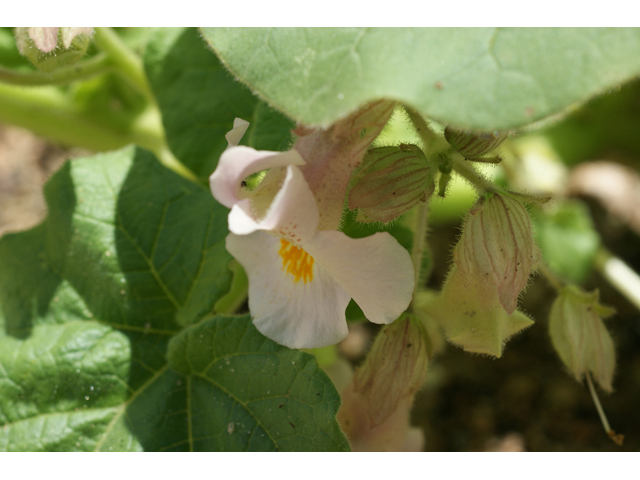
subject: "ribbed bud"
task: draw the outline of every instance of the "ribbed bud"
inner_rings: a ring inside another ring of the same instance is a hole
[[[75,64],[86,53],[93,31],[93,27],[16,27],[15,32],[17,47],[21,54],[25,56],[40,70],[51,73],[57,67]]]
[[[574,376],[580,381],[587,372],[591,372],[594,378],[606,392],[612,392],[612,381],[615,368],[615,347],[611,337],[602,320],[616,312],[612,309],[598,304],[599,294],[597,290],[591,293],[587,293],[572,285],[564,288],[552,305],[549,320],[549,330],[553,346],[563,362]]]
[[[356,220],[360,222],[388,222],[405,213],[420,202],[425,202],[433,192],[435,187],[433,176],[421,149],[414,145],[404,145],[370,149],[366,154],[361,165],[354,173],[352,179],[352,187],[349,194],[349,208],[358,210]]]
[[[530,217],[522,203],[506,195],[496,193],[486,195],[471,209],[465,223],[462,235],[454,250],[454,260],[463,275],[477,275],[487,283],[495,286],[501,303],[507,313],[512,314],[516,309],[518,296],[525,287],[532,272],[540,259],[540,253],[534,241]]]
[[[446,127],[444,133],[445,138],[449,144],[453,146],[458,152],[466,158],[473,159],[482,156],[495,150],[508,136],[508,132],[480,133],[472,132],[464,130],[458,130],[450,127]]]
[[[384,327],[379,333],[365,362],[356,372],[352,383],[342,394],[343,405],[339,411],[338,418],[354,450],[378,451],[383,450],[393,451],[402,449],[410,432],[409,423],[409,414],[415,393],[425,381],[431,348],[425,329],[420,320],[410,314],[406,314],[393,323]]]

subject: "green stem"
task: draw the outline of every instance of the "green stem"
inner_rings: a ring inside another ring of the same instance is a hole
[[[5,69],[0,67],[0,82],[7,84],[27,86],[58,85],[64,85],[79,80],[84,80],[100,74],[116,71],[106,54],[101,54],[87,60],[71,66],[63,67],[57,69],[50,73],[38,71],[25,72],[21,72]]]
[[[111,114],[111,112],[103,112],[99,115],[91,115],[71,103],[66,95],[55,87],[34,87],[26,88],[0,83],[0,121],[26,128],[41,136],[62,144],[77,146],[97,151],[117,149],[133,142],[154,152],[164,145],[163,131],[158,111],[150,109],[133,118],[123,114]]]
[[[94,39],[99,48],[106,53],[111,61],[118,67],[118,71],[149,99],[155,103],[154,95],[147,79],[142,62],[139,57],[126,46],[115,32],[111,28],[105,27],[96,27],[95,32]]]
[[[450,164],[455,172],[464,178],[477,190],[480,195],[487,192],[493,192],[497,191],[497,187],[483,176],[468,162],[457,155],[450,155],[449,160]]]
[[[628,299],[633,305],[640,309],[640,276],[621,260],[613,255],[604,247],[600,247],[595,256],[594,263],[597,270],[604,276],[606,280]]]

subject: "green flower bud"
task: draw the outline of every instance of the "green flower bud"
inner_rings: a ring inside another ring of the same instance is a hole
[[[534,241],[530,216],[523,204],[507,195],[496,193],[482,197],[470,211],[465,222],[462,235],[454,250],[454,260],[463,275],[478,275],[489,286],[496,289],[501,303],[507,313],[512,314],[516,309],[518,296],[527,284],[530,275],[540,259],[540,252]]]
[[[360,167],[355,171],[351,181],[352,187],[349,194],[349,208],[358,210],[356,220],[360,222],[388,222],[405,213],[420,202],[425,202],[433,192],[435,187],[433,176],[421,149],[414,145],[400,145],[398,146],[374,148],[367,152]]]
[[[508,132],[480,133],[476,133],[465,130],[457,130],[450,127],[446,127],[444,133],[445,138],[449,144],[453,146],[463,157],[473,159],[489,153],[497,148],[508,136]]]
[[[15,32],[17,47],[21,54],[25,56],[39,69],[46,72],[50,72],[60,66],[73,65],[86,53],[93,31],[93,27],[16,27]]]
[[[557,297],[552,306],[549,319],[549,330],[553,346],[563,362],[574,376],[580,381],[586,373],[590,371],[595,379],[606,392],[612,392],[612,381],[615,368],[615,347],[611,337],[602,320],[616,312],[612,309],[598,304],[599,295],[598,291],[587,293],[572,285],[562,288],[561,294]]]
[[[408,437],[414,436],[409,426],[409,415],[415,394],[425,381],[431,346],[422,322],[411,314],[406,314],[393,323],[384,327],[379,333],[365,362],[355,373],[352,384],[348,386],[342,394],[343,404],[337,416],[341,425],[351,442],[352,449],[358,451],[397,451],[407,446]]]

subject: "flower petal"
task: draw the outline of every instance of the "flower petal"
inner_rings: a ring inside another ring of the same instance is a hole
[[[37,48],[44,53],[48,53],[52,51],[56,48],[58,40],[57,41],[59,27],[28,27],[28,32],[29,36],[33,41]]]
[[[282,186],[276,195],[264,218],[255,220],[249,199],[243,200],[234,205],[229,215],[229,228],[231,232],[240,235],[246,235],[259,230],[276,231],[290,241],[296,244],[310,240],[315,235],[319,220],[318,209],[313,196],[299,168],[295,166],[289,166]]]
[[[249,175],[272,167],[292,165],[304,165],[304,160],[296,150],[285,152],[259,151],[252,148],[243,146],[233,146],[224,151],[220,158],[217,168],[210,177],[209,181],[212,194],[217,201],[230,208],[241,199],[238,194],[241,187],[241,182]]]
[[[248,128],[250,124],[246,121],[240,118],[235,118],[234,120],[233,129],[226,134],[225,137],[228,142],[228,147],[237,146]]]
[[[350,297],[331,277],[326,270],[316,263],[312,264],[312,277],[307,281],[297,280],[284,268],[283,259],[278,253],[281,248],[281,239],[260,231],[250,235],[242,236],[231,234],[227,237],[226,244],[227,249],[246,270],[249,280],[249,306],[255,325],[260,332],[281,344],[291,348],[315,348],[334,344],[345,338],[348,332],[345,313]]]
[[[409,253],[387,232],[380,232],[365,238],[353,239],[338,231],[320,231],[306,250],[322,265],[356,302],[361,308],[367,319],[375,323],[387,324],[392,322],[403,313],[410,303],[414,286],[414,270]]]

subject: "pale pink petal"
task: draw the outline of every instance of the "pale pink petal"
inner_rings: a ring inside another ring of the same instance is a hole
[[[281,247],[281,239],[260,231],[249,235],[241,236],[231,234],[227,237],[226,244],[227,249],[246,270],[249,280],[249,306],[255,325],[259,331],[272,340],[291,348],[317,348],[337,343],[346,337],[348,333],[345,311],[350,299],[349,295],[335,282],[324,268],[314,262],[312,269],[312,278],[307,281],[300,279],[296,282],[294,276],[283,269],[283,261],[278,252]]]
[[[365,238],[353,239],[338,231],[320,231],[306,249],[315,259],[317,263],[324,267],[361,308],[367,319],[375,323],[386,324],[393,322],[408,306],[411,300],[415,281],[413,265],[409,254],[388,232],[380,232]]]
[[[258,151],[252,148],[243,146],[235,146],[227,149],[221,156],[217,167],[209,179],[211,191],[215,199],[229,209],[240,200],[239,193],[242,181],[250,175],[272,167],[292,165],[303,165],[304,161],[297,151],[293,150],[286,152]]]
[[[234,119],[233,129],[226,134],[225,137],[228,142],[228,147],[237,146],[248,128],[250,124],[246,121],[239,118]]]
[[[93,34],[93,27],[61,27],[61,35],[63,43],[64,48],[68,49],[76,36],[83,34],[89,36]]]
[[[28,32],[29,36],[39,50],[45,53],[53,51],[57,45],[58,27],[28,27]]]
[[[299,168],[294,166],[289,166],[282,186],[276,195],[264,218],[256,219],[252,214],[250,201],[246,199],[239,202],[232,208],[228,218],[230,232],[240,235],[246,235],[258,230],[274,231],[296,244],[308,241],[315,235],[319,219],[318,210],[313,196]]]

